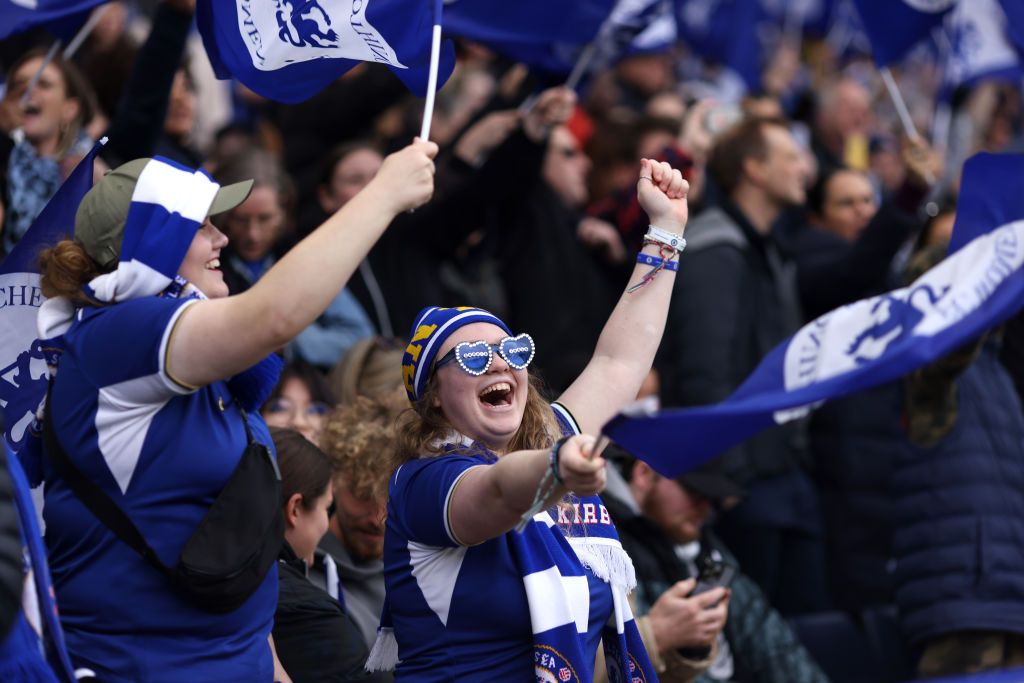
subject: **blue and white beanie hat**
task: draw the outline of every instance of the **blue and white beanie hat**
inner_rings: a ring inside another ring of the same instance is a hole
[[[416,403],[422,396],[430,376],[435,357],[447,338],[461,327],[469,324],[482,322],[492,324],[504,330],[508,336],[512,334],[507,325],[496,316],[486,310],[470,307],[443,308],[439,307],[426,307],[418,314],[410,331],[410,341],[402,358],[402,377],[410,402]]]

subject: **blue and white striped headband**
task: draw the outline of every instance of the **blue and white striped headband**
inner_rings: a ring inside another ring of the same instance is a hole
[[[429,307],[422,310],[417,316],[410,333],[410,341],[402,358],[402,377],[410,402],[415,403],[422,397],[438,351],[450,335],[465,325],[481,322],[493,324],[510,335],[512,334],[507,325],[496,316],[486,310],[470,307],[445,308]]]

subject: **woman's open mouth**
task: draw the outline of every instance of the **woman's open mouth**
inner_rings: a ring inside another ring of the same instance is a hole
[[[506,406],[510,406],[513,401],[513,389],[510,383],[502,381],[488,386],[481,391],[478,396],[482,404],[489,408],[494,408]]]

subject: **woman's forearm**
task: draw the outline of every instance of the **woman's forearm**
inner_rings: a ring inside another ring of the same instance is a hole
[[[493,466],[482,466],[469,470],[458,483],[452,495],[450,505],[451,525],[456,538],[466,545],[473,545],[498,536],[514,528],[522,516],[532,505],[540,482],[549,466],[549,451],[545,450],[516,451],[503,456]],[[567,490],[562,486],[556,486],[545,506],[552,504],[563,496]],[[485,508],[488,514],[480,514]]]
[[[552,478],[544,485],[547,492],[540,509],[547,509],[571,490],[579,496],[595,495],[603,489],[606,481],[604,460],[593,452],[596,440],[589,435],[575,435],[557,443],[554,449],[519,451],[504,455],[493,465],[472,468],[465,473],[452,492],[448,512],[453,530],[458,540],[467,545],[473,545],[498,536],[514,528],[523,516],[534,504],[541,483],[552,464],[552,455],[559,479]]]
[[[375,193],[365,191],[355,197],[291,250],[248,290],[239,296],[254,319],[262,319],[274,336],[267,341],[272,347],[283,346],[319,317],[348,281],[360,263],[389,225],[395,214]]]
[[[595,348],[594,361],[615,366],[617,373],[625,373],[629,376],[619,378],[632,380],[629,387],[623,387],[624,391],[634,398],[652,364],[664,330],[669,304],[675,280],[675,272],[663,269],[649,284],[633,292],[624,291],[601,333]],[[629,280],[628,288],[640,282],[653,266],[637,264]],[[657,247],[649,245],[643,248],[641,253],[661,257]]]
[[[598,340],[593,357],[578,379],[558,398],[573,415],[583,433],[598,433],[610,418],[634,399],[651,366],[662,336],[676,274],[666,268],[641,285],[653,267],[638,264],[634,269],[625,292],[613,311]],[[688,218],[687,197],[688,185],[678,170],[673,169],[666,163],[642,159],[637,189],[639,203],[651,220],[651,225],[677,236],[682,236]],[[653,256],[662,257],[660,246],[646,245],[641,252]],[[671,247],[676,241],[666,238],[666,258],[672,259]]]
[[[432,143],[416,143],[388,157],[374,181],[289,252],[250,289],[239,295],[195,304],[183,314],[168,344],[168,370],[172,376],[189,385],[199,386],[239,373],[289,342],[322,313],[348,281],[352,274],[397,213],[420,205],[429,199],[433,186],[433,157],[437,147]]]

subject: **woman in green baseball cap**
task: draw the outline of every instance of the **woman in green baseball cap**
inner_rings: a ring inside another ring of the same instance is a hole
[[[321,314],[396,215],[424,204],[432,195],[436,144],[418,141],[387,158],[375,180],[299,244],[246,292],[229,297],[220,269],[220,254],[228,239],[208,219],[243,202],[252,181],[220,187],[205,175],[161,159],[131,161],[106,175],[84,198],[77,215],[74,235],[41,254],[45,301],[38,325],[50,348],[62,337],[64,349],[50,391],[44,428],[47,446],[45,513],[48,549],[69,650],[75,666],[92,669],[102,681],[276,680],[269,638],[277,596],[276,547],[270,563],[233,605],[215,594],[205,606],[181,574],[200,528],[217,528],[208,513],[222,504],[221,492],[232,488],[253,448],[273,447],[258,408],[275,382],[280,363],[274,353]],[[147,556],[83,497],[84,485],[119,507],[152,552]],[[258,520],[243,517],[222,542],[225,553],[241,545]],[[266,509],[277,515],[279,501],[267,500]],[[271,523],[265,536],[281,535]],[[77,478],[64,464],[67,460],[81,476]]]

